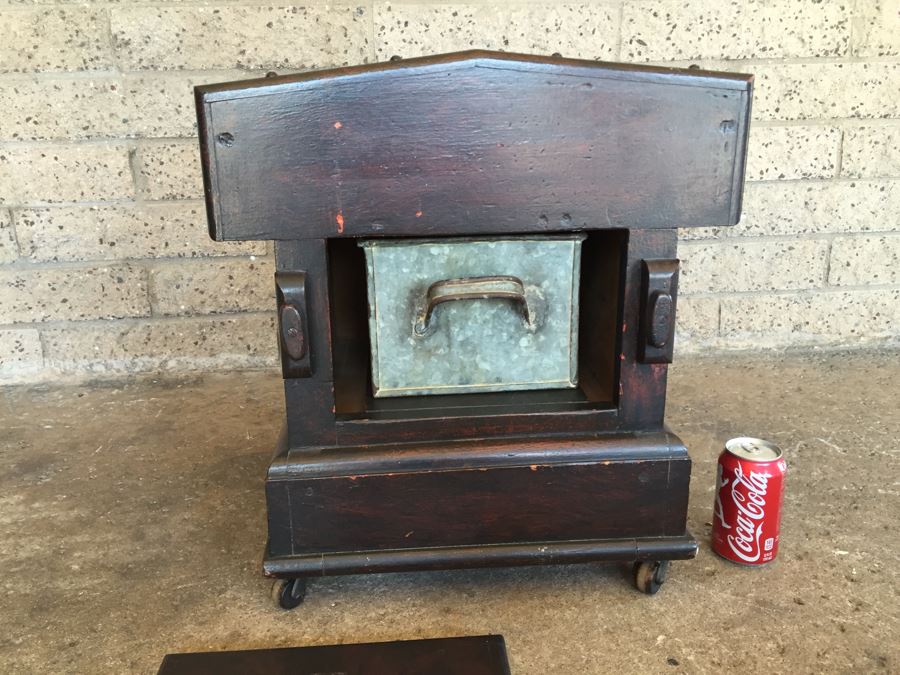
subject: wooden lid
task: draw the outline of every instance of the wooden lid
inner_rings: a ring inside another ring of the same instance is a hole
[[[625,228],[660,228],[735,224],[739,217],[753,76],[477,51],[438,56],[200,87],[196,89],[205,183],[211,234],[217,240],[276,239],[510,233]]]

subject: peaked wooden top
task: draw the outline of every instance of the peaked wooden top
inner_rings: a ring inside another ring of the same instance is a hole
[[[198,87],[196,93],[210,231],[215,239],[293,239],[356,236],[419,236],[735,224],[739,216],[752,82],[752,76],[477,51]]]

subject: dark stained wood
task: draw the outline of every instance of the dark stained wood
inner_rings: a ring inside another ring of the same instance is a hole
[[[482,52],[469,53],[197,88],[207,198],[212,235],[217,239],[296,239],[371,236],[422,236],[553,231],[633,227],[649,228],[735,224],[739,215],[752,76],[722,74]]]
[[[337,441],[337,434],[334,422],[334,403],[335,397],[333,383],[329,381],[316,381],[308,379],[289,378],[284,381],[285,403],[287,414],[287,435],[292,447],[324,446],[335,445]]]
[[[579,362],[578,373],[579,387],[587,398],[594,402],[609,402],[612,408],[618,400],[619,346],[620,329],[624,309],[623,302],[625,272],[628,259],[628,230],[623,230],[591,231],[582,246],[582,267],[579,304]]]
[[[309,334],[309,359],[311,366],[309,376],[301,379],[285,378],[285,397],[288,414],[288,436],[294,446],[332,444],[336,442],[334,423],[334,397],[332,362],[332,339],[328,317],[331,311],[326,250],[326,242],[322,240],[302,242],[277,242],[275,247],[277,272],[305,272],[305,297],[308,315],[307,329]]]
[[[370,354],[365,256],[356,239],[333,239],[328,241],[328,259],[329,287],[332,309],[330,316],[333,340],[333,362],[335,386],[335,412],[339,415],[351,415],[364,413],[371,402]]]
[[[264,570],[267,575],[277,577],[306,577],[371,573],[380,573],[488,567],[584,563],[595,562],[657,560],[681,560],[694,558],[699,547],[691,535],[686,532],[680,536],[606,539],[553,542],[536,542],[452,547],[446,546],[424,549],[404,549],[304,554],[280,556],[267,556],[264,561]]]
[[[363,419],[338,420],[335,424],[338,442],[346,445],[377,444],[387,442],[409,442],[424,439],[435,441],[492,437],[512,437],[535,434],[577,434],[592,435],[601,430],[614,430],[618,428],[618,411],[614,408],[585,408],[579,403],[568,405],[555,405],[551,403],[539,406],[522,406],[520,397],[505,392],[500,395],[509,407],[507,411],[477,407],[470,410],[455,408],[442,409],[424,408],[406,413],[401,419],[371,415]]]
[[[618,411],[620,428],[632,430],[659,428],[662,424],[665,410],[667,375],[667,364],[640,364],[638,357],[640,337],[640,316],[642,284],[642,260],[647,259],[670,259],[676,257],[677,235],[675,230],[631,230],[630,235],[623,304],[624,310],[621,335],[619,407]]]
[[[685,449],[672,434],[607,436],[589,440],[573,438],[390,447],[345,448],[308,453],[288,451],[271,466],[267,486],[268,501],[282,511],[287,507],[292,525],[290,533],[270,528],[270,554],[274,556],[327,552],[342,552],[576,540],[684,535],[686,510],[670,507],[688,493],[690,460]]]
[[[285,496],[289,502],[293,537],[291,553],[397,549],[535,541],[539,542],[684,534],[684,514],[670,510],[668,503],[673,494],[687,493],[691,461],[685,457],[680,460],[621,460],[579,464],[538,464],[522,467],[491,467],[396,474],[365,474],[268,482],[270,501]]]
[[[498,635],[465,637],[272,649],[171,654],[166,655],[160,668],[159,675],[428,675],[509,675],[509,667],[503,637]]]
[[[268,477],[274,480],[300,478],[308,479],[360,474],[364,472],[391,474],[402,472],[419,473],[439,468],[449,470],[479,470],[489,467],[515,467],[575,463],[593,463],[615,460],[682,459],[687,453],[678,437],[669,432],[606,434],[588,438],[567,436],[547,437],[533,434],[519,439],[485,439],[436,443],[424,442],[375,446],[343,446],[339,448],[320,448],[302,449],[292,448],[281,439],[278,453],[269,467]]]

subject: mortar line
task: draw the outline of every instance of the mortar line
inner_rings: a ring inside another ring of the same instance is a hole
[[[242,310],[231,312],[213,312],[201,314],[181,315],[168,314],[132,316],[102,319],[64,319],[29,322],[12,322],[0,323],[0,330],[23,330],[32,329],[40,331],[44,329],[51,330],[66,328],[95,328],[108,326],[113,323],[119,326],[136,326],[149,323],[202,322],[209,320],[226,319],[238,317],[244,317],[275,318],[276,314],[273,299],[273,310]]]
[[[180,0],[176,5],[169,1],[156,0],[148,2],[141,2],[138,6],[114,2],[91,2],[90,9],[102,10],[119,9],[127,11],[135,9],[177,9],[182,7],[196,9],[210,9],[220,6],[239,8],[245,7],[254,8],[267,8],[273,6],[290,6],[290,3],[274,2],[263,0],[216,0],[212,6],[208,0]],[[81,10],[85,7],[84,3],[74,4],[62,3],[58,1],[39,5],[30,5],[8,0],[2,0],[0,4],[0,10],[23,13],[37,13],[42,10],[58,8],[63,9]],[[328,0],[327,6],[331,7],[348,8],[358,7],[365,2],[351,0]],[[302,6],[317,7],[322,5],[311,3],[293,3]]]
[[[825,177],[814,177],[791,179],[769,179],[748,181],[747,185],[797,184],[840,184],[870,182],[896,182],[899,177],[891,176],[872,177],[866,178],[860,178],[849,176],[829,176]]]
[[[128,155],[128,160],[130,173],[134,196],[133,201],[140,204],[143,196],[145,187],[140,175],[139,164],[143,165],[143,156],[140,152],[136,143],[133,142],[129,144]]]
[[[0,73],[0,85],[8,82],[19,83],[96,80],[102,78],[114,79],[112,78],[131,79],[145,77],[161,79],[221,78],[223,82],[229,79],[250,79],[252,75],[262,79],[271,68],[257,67],[241,69],[232,67],[228,68],[159,69],[146,69],[132,70],[104,69],[73,71],[48,71],[24,73],[14,72]]]
[[[171,205],[205,207],[203,196],[184,198],[150,199],[138,198],[136,193],[135,198],[124,198],[102,199],[75,201],[61,201],[47,202],[38,200],[4,205],[10,208],[25,210],[32,209],[53,209],[58,208],[120,206],[156,206]],[[867,183],[884,184],[897,183],[900,179],[900,174],[894,175],[871,176],[865,177],[841,176],[810,177],[791,179],[748,180],[746,184],[747,188],[755,189],[751,186],[792,185],[799,187],[805,185],[835,185],[855,183]]]
[[[195,142],[198,136],[194,135],[126,136],[111,136],[99,135],[88,137],[57,137],[12,139],[8,138],[0,140],[0,148],[4,149],[79,146],[84,145],[98,145],[121,144],[132,142],[148,145],[160,145],[168,143]],[[900,116],[885,118],[869,118],[859,117],[794,119],[796,120],[758,119],[752,120],[752,128],[829,127],[840,128],[865,126],[891,128],[900,127]]]
[[[858,53],[859,47],[858,41],[860,37],[859,32],[860,26],[858,25],[866,20],[860,14],[860,0],[854,0],[852,10],[849,19],[848,54],[859,59],[860,57]]]
[[[41,372],[47,368],[47,364],[49,357],[49,349],[43,329],[43,323],[40,328],[36,328],[38,335],[38,340],[41,350],[41,362],[40,366]]]
[[[141,261],[138,263],[142,272],[142,278],[145,285],[145,291],[148,311],[150,317],[154,317],[156,314],[156,305],[153,292],[151,288],[151,281],[150,265],[145,263],[147,261]]]
[[[827,240],[827,249],[825,261],[823,284],[827,288],[834,285],[830,283],[830,273],[832,261],[832,253],[833,251],[834,235]]]
[[[830,238],[860,239],[876,237],[881,238],[894,238],[900,236],[900,230],[875,230],[871,231],[850,231],[799,233],[755,235],[747,234],[728,234],[718,237],[689,238],[679,237],[679,247],[690,248],[694,245],[726,244],[737,245],[746,245],[756,243],[782,243],[794,241],[826,241]]]
[[[844,144],[846,132],[844,128],[839,127],[840,136],[838,146],[838,151],[836,161],[835,174],[834,178],[840,178],[843,170],[843,164]]]
[[[111,206],[131,207],[141,205],[147,206],[151,205],[158,206],[168,205],[185,207],[189,206],[204,207],[204,201],[202,197],[194,198],[150,200],[146,200],[140,203],[134,198],[118,198],[103,200],[68,201],[48,202],[35,201],[9,205],[10,209],[27,210],[37,209],[46,210],[68,208],[77,208],[82,207],[86,209]]]
[[[9,221],[10,232],[16,255],[16,260],[12,261],[12,265],[22,259],[23,255],[19,241],[17,230],[16,215],[12,207],[7,207],[4,209],[7,213]]]
[[[375,23],[375,0],[369,0],[368,4],[369,10],[369,19],[370,37],[371,41],[370,46],[370,57],[373,63],[377,61],[378,46],[376,40],[376,35],[377,33]]]
[[[624,27],[623,23],[624,19],[624,0],[622,0],[616,4],[618,26],[615,55],[616,61],[621,61],[622,57],[622,50]]]
[[[683,57],[667,59],[650,59],[634,62],[639,64],[667,67],[686,68],[694,64],[698,65],[703,69],[718,69],[727,70],[731,66],[748,66],[817,65],[842,64],[863,65],[869,63],[883,63],[890,64],[900,62],[900,55],[866,56],[855,56],[848,54],[834,56],[828,55],[765,57],[753,56],[749,57],[731,56],[705,56]]]
[[[744,245],[756,243],[783,243],[795,241],[826,241],[836,233],[823,232],[819,233],[808,233],[777,235],[762,235],[758,236],[746,235],[735,235],[717,238],[697,239],[679,239],[679,250],[706,247],[712,244],[737,245]]]
[[[341,63],[321,63],[315,69],[279,64],[272,64],[240,68],[230,67],[184,68],[101,69],[77,71],[0,72],[0,85],[5,81],[34,81],[81,80],[105,77],[120,77],[124,78],[147,77],[171,78],[210,77],[220,76],[240,80],[254,77],[263,78],[268,70],[279,67],[287,70],[287,74],[340,67]],[[900,64],[899,56],[835,57],[738,58],[703,58],[663,60],[633,61],[635,65],[645,65],[666,68],[685,68],[696,63],[704,68],[727,70],[733,66],[751,68],[757,66],[826,65]],[[172,6],[164,4],[161,8]]]
[[[166,264],[188,264],[201,265],[205,263],[253,262],[271,258],[268,253],[256,254],[255,253],[239,254],[155,257],[138,257],[111,259],[57,260],[47,260],[31,261],[27,256],[21,256],[15,261],[0,265],[0,274],[7,271],[18,272],[43,272],[55,270],[87,270],[130,266],[135,267],[145,264],[160,266]]]
[[[705,340],[696,340],[688,343],[689,349],[681,349],[681,356],[701,360],[722,358],[725,354],[746,356],[776,353],[791,355],[812,356],[824,353],[849,352],[855,353],[888,350],[892,352],[900,349],[900,343],[895,336],[870,338],[849,336],[832,333],[816,334],[816,339],[810,340],[797,344],[779,344],[754,342],[749,344],[745,342],[738,343],[720,342],[711,343]],[[744,331],[736,335],[757,337],[760,333],[751,333]]]
[[[121,73],[122,69],[118,51],[115,47],[111,22],[111,15],[110,6],[102,7],[105,20],[104,26],[105,30],[105,35],[110,56],[110,61],[113,67],[111,71]]]
[[[127,136],[111,136],[98,135],[83,138],[62,137],[7,139],[0,140],[0,148],[4,149],[77,146],[84,145],[97,145],[124,144],[130,142],[147,145],[158,145],[172,143],[196,141],[197,135]],[[751,120],[753,128],[827,127],[841,128],[865,126],[891,128],[900,127],[900,116],[887,118],[869,118],[859,117],[794,119],[796,120],[758,119]]]
[[[723,304],[721,298],[716,298],[717,302],[717,316],[716,333],[716,337],[722,337],[722,324]]]
[[[758,297],[786,297],[800,295],[835,295],[841,293],[851,293],[859,295],[865,293],[873,294],[896,291],[900,292],[900,283],[888,283],[886,284],[865,284],[837,285],[806,287],[791,289],[761,289],[742,291],[738,290],[718,291],[704,291],[689,293],[680,293],[681,297],[695,299],[720,299]]]

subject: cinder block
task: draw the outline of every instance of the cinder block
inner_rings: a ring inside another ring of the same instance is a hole
[[[5,103],[0,109],[0,140],[69,140],[101,138],[160,137],[188,137],[196,134],[196,114],[193,93],[194,85],[247,78],[248,73],[218,72],[204,75],[158,74],[130,75],[99,75],[90,78],[63,76],[56,78],[28,78],[9,76],[0,80],[0,99]]]
[[[0,10],[0,25],[2,29],[2,39],[0,43],[0,72],[36,72],[94,70],[109,68],[113,66],[107,36],[106,17],[102,10],[74,6],[54,8],[8,8]]]
[[[746,176],[747,181],[834,177],[836,170],[841,141],[841,130],[834,127],[812,126],[790,126],[786,127],[751,127]]]
[[[851,14],[845,3],[838,0],[826,0],[816,3],[787,0],[734,2],[726,6],[713,2],[684,2],[680,0],[653,0],[645,2],[625,2],[623,7],[622,60],[652,61],[708,58],[731,59],[841,56],[848,52]]]
[[[203,186],[199,147],[197,139],[186,139],[182,141],[161,143],[143,143],[138,151],[140,181],[144,198],[153,200],[203,198]]]
[[[900,324],[900,290],[859,290],[860,291],[812,292],[780,295],[738,296],[722,299],[721,331],[730,348],[755,348],[825,344],[847,344],[876,343],[897,338]]]
[[[0,331],[0,383],[7,384],[32,380],[43,367],[43,353],[38,330],[32,329],[5,329]]]
[[[209,238],[204,205],[199,202],[124,204],[98,206],[73,206],[26,209],[16,212],[16,228],[21,254],[33,261],[104,260],[169,257],[176,258],[227,255],[263,255],[266,250],[264,242],[214,242]]]
[[[829,283],[835,285],[900,284],[900,234],[879,236],[839,237],[834,239],[832,246]]]
[[[679,241],[685,241],[719,239],[731,236],[730,232],[734,229],[733,227],[711,226],[706,227],[690,227],[678,228],[678,237]]]
[[[869,125],[846,129],[843,137],[842,175],[855,178],[884,177],[900,177],[900,126]]]
[[[18,258],[18,251],[14,234],[11,214],[8,209],[0,209],[0,264],[12,262]]]
[[[274,313],[216,317],[123,321],[43,330],[47,354],[47,366],[57,372],[69,375],[117,375],[143,372],[246,369],[274,367],[278,362]]]
[[[824,285],[828,251],[828,242],[819,240],[786,240],[755,242],[687,242],[679,248],[679,256],[682,261],[679,288],[682,293],[735,292],[813,288]]]
[[[752,115],[758,120],[793,120],[847,118],[883,118],[900,116],[900,63],[880,62],[848,62],[781,64],[745,64],[731,62],[717,66],[756,74]]]
[[[275,270],[274,261],[270,258],[238,259],[158,263],[150,272],[150,296],[154,314],[187,316],[197,314],[249,311],[271,311],[275,308],[274,274]]]
[[[745,190],[743,216],[740,223],[732,228],[723,228],[719,233],[728,236],[753,235],[782,235],[845,232],[892,231],[900,229],[900,181],[880,180],[860,180],[856,181],[816,182],[797,181],[750,184]]]
[[[866,57],[883,57],[900,55],[900,6],[896,0],[867,0],[856,3],[855,13],[857,17],[854,33],[854,44],[853,51],[856,55]]]
[[[377,60],[382,61],[394,56],[408,57],[470,49],[490,49],[548,55],[558,52],[568,57],[613,60],[616,56],[619,24],[617,10],[613,5],[585,4],[500,5],[376,3],[374,21]]]
[[[0,182],[5,188],[0,194],[0,204],[21,204],[112,199],[129,199],[135,196],[128,156],[129,148],[123,144],[91,144],[40,145],[11,145],[0,151]]]
[[[117,265],[104,267],[33,269],[0,269],[0,324],[10,323],[132,317],[149,315],[150,309],[144,270],[130,265]]]
[[[682,297],[677,300],[676,351],[682,343],[711,338],[718,336],[719,322],[719,299],[715,297]]]
[[[365,63],[370,58],[369,31],[371,18],[365,6],[334,5],[247,7],[221,5],[213,7],[194,6],[170,7],[142,7],[126,6],[110,9],[112,32],[117,55],[127,69],[143,69],[287,68],[298,69]]]

